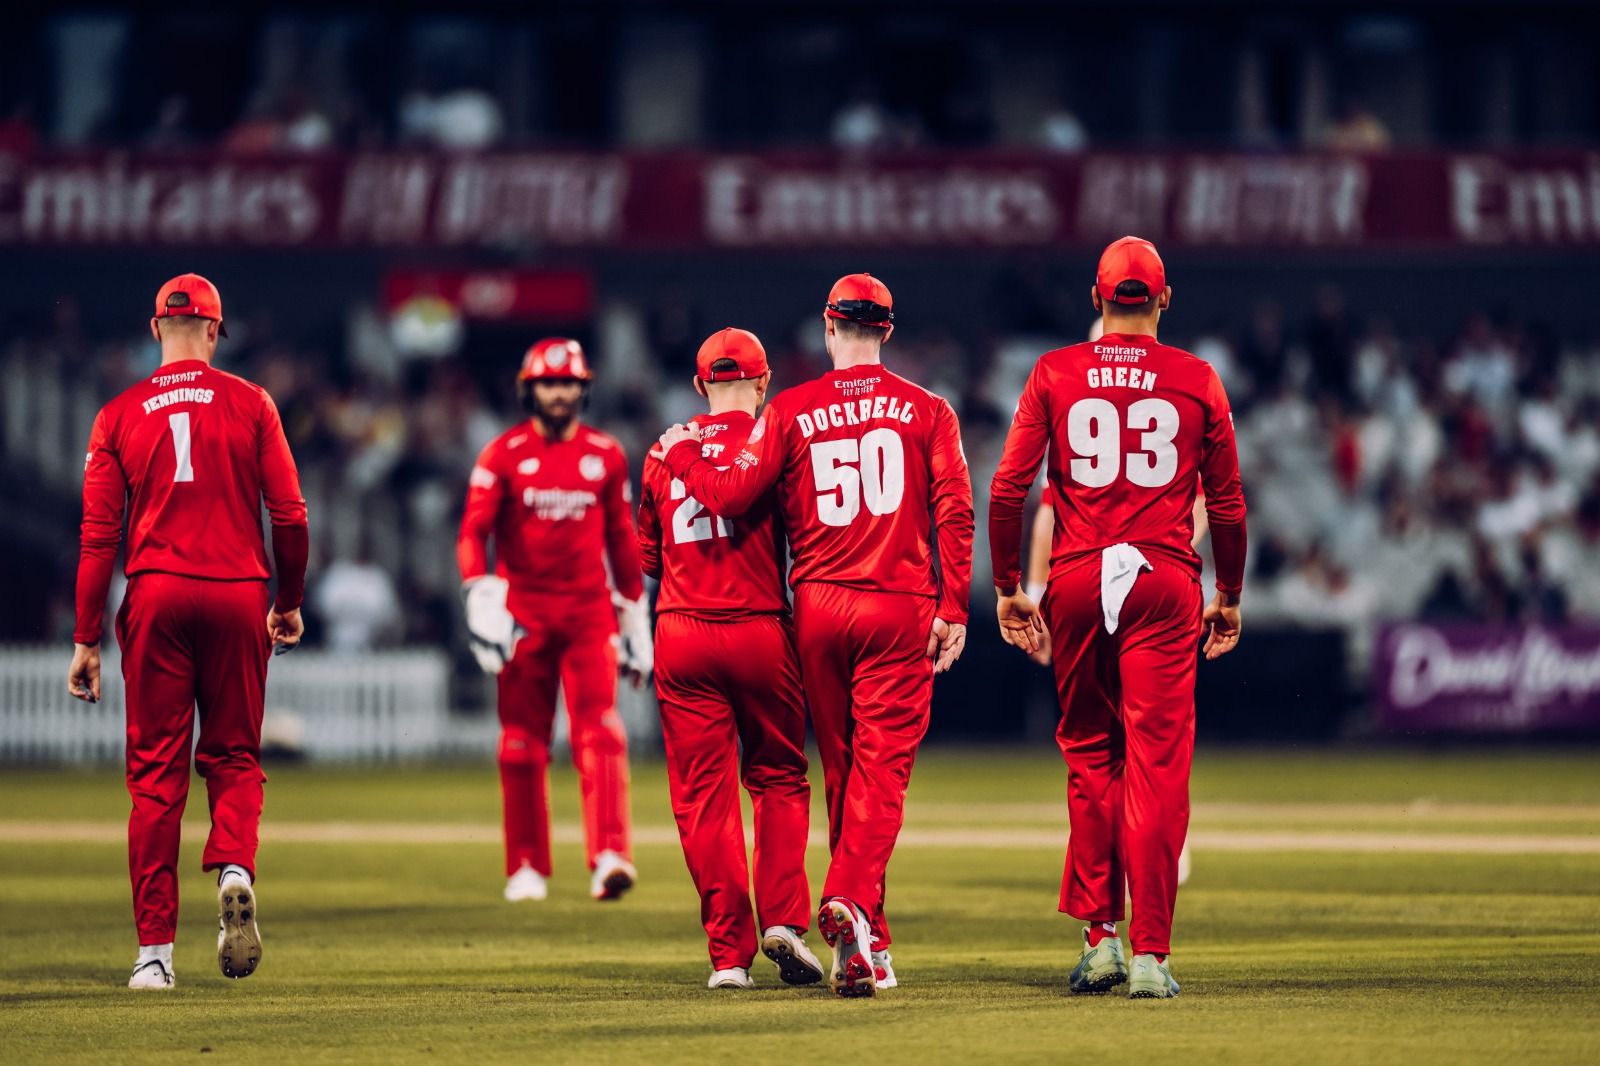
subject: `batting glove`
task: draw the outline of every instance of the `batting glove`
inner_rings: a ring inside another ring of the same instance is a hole
[[[512,656],[517,643],[527,633],[515,620],[507,608],[508,582],[499,576],[485,576],[464,582],[461,591],[471,650],[481,668],[488,674],[498,675]]]
[[[647,594],[636,600],[628,600],[613,592],[613,603],[617,609],[621,639],[618,656],[619,673],[628,679],[636,689],[644,686],[653,671],[654,656],[652,628]]]

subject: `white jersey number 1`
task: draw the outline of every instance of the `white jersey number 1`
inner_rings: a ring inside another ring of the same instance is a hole
[[[169,425],[172,435],[176,462],[173,482],[194,482],[194,474],[191,456],[192,441],[189,412],[184,411],[169,414]]]
[[[905,466],[903,442],[895,429],[877,428],[859,438],[817,442],[810,449],[817,496],[818,517],[825,525],[846,527],[859,515],[863,502],[871,514],[879,516],[895,512],[901,504],[905,488]]]

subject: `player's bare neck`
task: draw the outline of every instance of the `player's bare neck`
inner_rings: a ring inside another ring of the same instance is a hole
[[[713,394],[708,397],[708,414],[713,417],[735,412],[742,412],[749,415],[753,418],[759,408],[760,401],[753,396],[735,394],[731,395],[721,395]]]
[[[536,432],[546,440],[560,442],[570,441],[576,437],[579,424],[576,418],[569,419],[556,423],[537,415],[531,419],[531,423]]]
[[[1104,323],[1104,335],[1144,336],[1156,341],[1159,316],[1106,316]]]
[[[860,366],[881,365],[881,346],[873,343],[848,343],[835,340],[831,354],[835,370],[845,370]]]
[[[198,361],[210,364],[214,354],[214,349],[208,350],[203,346],[168,341],[162,345],[162,353],[161,366],[166,366],[173,363],[189,361]]]

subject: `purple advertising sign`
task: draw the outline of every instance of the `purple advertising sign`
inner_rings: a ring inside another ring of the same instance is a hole
[[[1374,661],[1373,685],[1380,728],[1390,731],[1515,733],[1548,730],[1600,731],[1600,627],[1533,628],[1409,623],[1385,627],[1380,634]]]

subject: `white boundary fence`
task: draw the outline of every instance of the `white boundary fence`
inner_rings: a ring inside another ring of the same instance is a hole
[[[317,762],[376,762],[458,756],[492,757],[499,734],[496,715],[458,716],[449,712],[450,661],[442,651],[429,648],[342,655],[306,650],[270,660],[263,734],[264,747],[290,748]],[[121,763],[124,754],[125,706],[119,656],[108,648],[102,660],[102,700],[92,705],[70,697],[65,684],[71,651],[64,647],[0,647],[0,763]],[[618,708],[637,753],[659,737],[659,721],[651,687],[640,693],[619,683]],[[555,743],[564,748],[567,734],[565,713],[557,716]]]
[[[276,733],[315,760],[380,761],[434,756],[450,746],[448,700],[449,662],[443,653],[432,649],[343,656],[304,650],[271,661],[266,700],[268,742]],[[118,656],[110,651],[102,661],[102,699],[94,705],[71,698],[65,685],[71,650],[63,648],[0,649],[0,762],[120,762],[124,754],[125,700]]]

